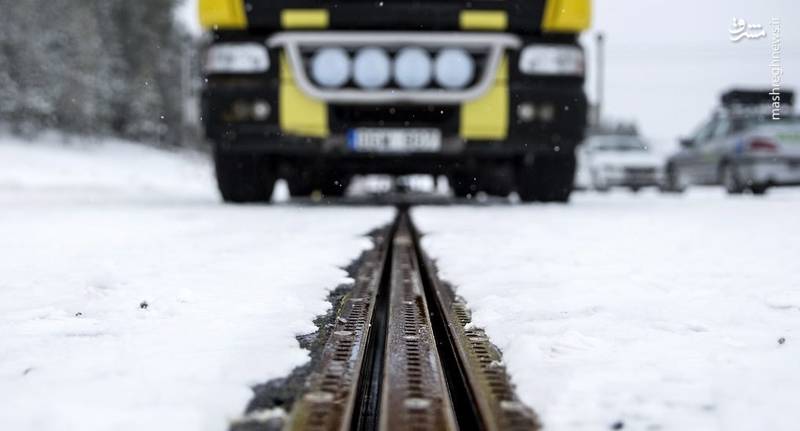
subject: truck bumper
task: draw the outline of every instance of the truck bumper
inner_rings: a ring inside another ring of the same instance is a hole
[[[323,159],[332,159],[359,172],[414,173],[431,173],[447,171],[453,165],[476,163],[487,161],[509,161],[528,156],[558,152],[571,152],[583,138],[587,112],[587,102],[581,87],[575,83],[547,87],[509,86],[507,131],[502,139],[472,139],[461,136],[463,116],[461,112],[464,106],[371,106],[327,105],[328,133],[324,136],[305,136],[284,130],[280,123],[280,104],[276,90],[267,87],[247,90],[224,86],[208,87],[203,96],[203,117],[207,136],[217,148],[225,152],[274,156],[290,162],[300,163]],[[436,128],[442,132],[442,149],[435,153],[412,153],[396,154],[355,152],[348,148],[347,135],[350,129],[361,128]],[[269,117],[258,121],[251,119],[239,119],[234,112],[237,104],[248,105],[256,102],[269,104]],[[531,107],[540,113],[532,118],[521,118],[520,112]]]

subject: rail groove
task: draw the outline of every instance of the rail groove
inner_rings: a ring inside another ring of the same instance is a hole
[[[434,265],[421,249],[419,236],[406,209],[401,209],[393,226],[385,229],[359,271],[354,289],[342,305],[330,338],[323,349],[321,362],[308,379],[306,394],[295,404],[286,425],[287,430],[334,431],[380,431],[536,430],[540,427],[534,412],[518,400],[499,354],[483,330],[472,327],[470,313],[464,301],[436,277]]]
[[[360,410],[363,399],[359,386],[363,381],[360,377],[365,364],[370,358],[367,354],[368,341],[375,339],[372,322],[381,288],[385,282],[383,274],[389,256],[391,239],[393,228],[387,228],[376,236],[376,247],[369,252],[357,274],[353,290],[343,301],[328,342],[324,345],[318,369],[314,370],[309,377],[305,395],[296,402],[291,419],[285,428],[292,430],[324,431],[329,430],[345,430],[350,429],[356,407]]]

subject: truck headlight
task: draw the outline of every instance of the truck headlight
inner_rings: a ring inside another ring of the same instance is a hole
[[[520,56],[519,67],[522,72],[531,75],[556,76],[583,76],[585,71],[584,53],[579,47],[566,45],[533,45],[524,48]]]
[[[254,43],[221,43],[210,46],[206,54],[206,59],[204,67],[205,72],[210,74],[217,73],[262,73],[268,71],[270,66],[269,56],[266,47],[260,44]]]

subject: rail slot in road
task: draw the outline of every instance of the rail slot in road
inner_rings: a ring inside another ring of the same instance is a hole
[[[535,414],[517,398],[497,351],[482,330],[472,327],[470,313],[465,303],[437,278],[433,264],[420,248],[419,236],[406,210],[401,209],[395,222],[377,237],[376,246],[367,256],[358,272],[356,283],[351,293],[344,299],[318,365],[309,378],[305,395],[296,402],[287,424],[288,430],[331,431],[380,431],[535,430],[540,428]]]

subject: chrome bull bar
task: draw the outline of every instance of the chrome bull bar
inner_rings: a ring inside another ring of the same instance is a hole
[[[521,40],[513,35],[501,33],[449,32],[366,32],[327,31],[323,32],[286,32],[278,33],[268,39],[267,43],[270,48],[283,48],[297,86],[307,96],[330,103],[369,104],[405,103],[422,104],[459,104],[479,98],[487,92],[494,84],[500,64],[503,59],[506,50],[520,48]],[[309,78],[302,54],[303,49],[319,49],[329,47],[349,48],[351,49],[365,47],[398,48],[412,46],[431,49],[461,48],[471,52],[487,53],[487,58],[481,73],[477,80],[469,87],[453,90],[438,88],[417,89],[387,88],[372,90],[349,88],[324,88],[317,85]]]

